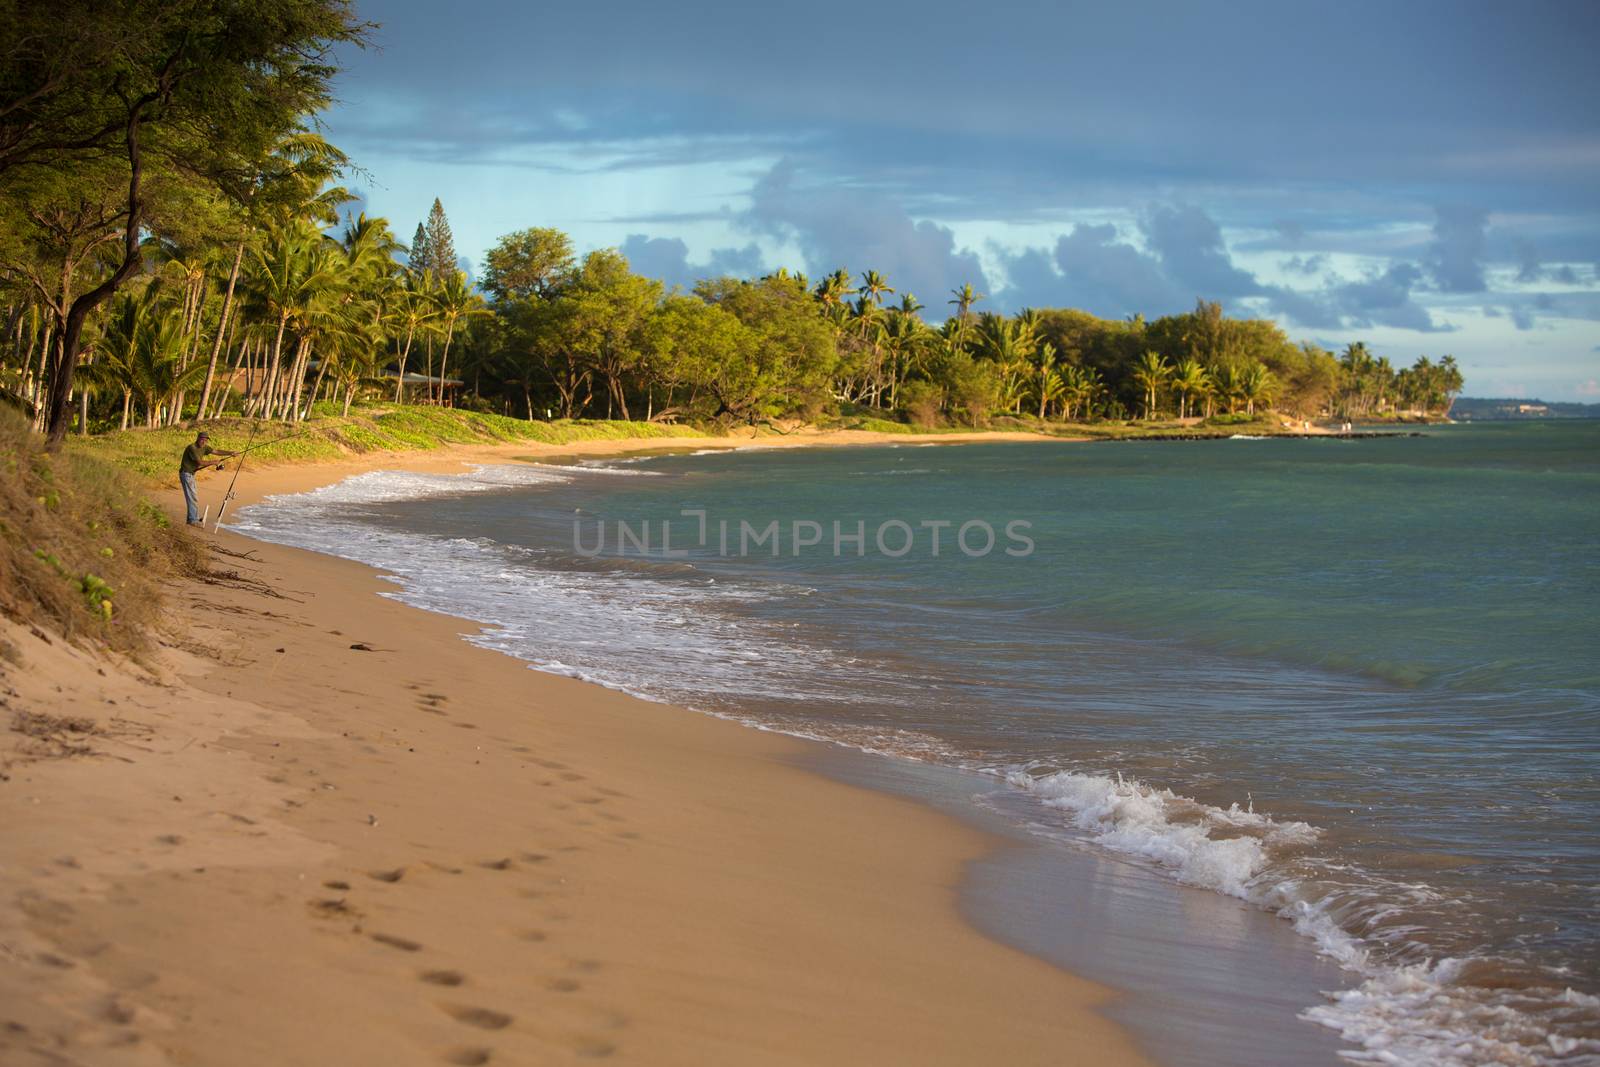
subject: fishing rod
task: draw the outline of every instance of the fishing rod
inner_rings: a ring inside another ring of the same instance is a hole
[[[235,496],[235,488],[239,474],[243,467],[243,456],[256,449],[265,447],[303,436],[311,431],[304,430],[263,442],[258,445],[252,443],[260,424],[258,422],[252,426],[246,448],[234,454],[239,460],[224,498],[219,508],[218,518],[213,526],[213,532],[219,529],[227,505]]]
[[[213,527],[213,533],[219,530],[227,505],[234,497],[234,492],[239,474],[243,466],[243,455],[251,450],[254,437],[259,427],[259,423],[253,423],[247,442],[246,449],[237,454],[239,459],[225,495],[220,505],[217,519]]]

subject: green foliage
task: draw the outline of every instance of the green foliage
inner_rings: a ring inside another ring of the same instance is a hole
[[[499,302],[548,297],[570,278],[576,263],[570,238],[563,231],[547,228],[528,228],[504,235],[486,255],[482,286]]]
[[[589,440],[696,436],[704,432],[690,427],[612,420],[558,420],[554,422],[531,422],[490,413],[480,413],[423,405],[385,405],[355,409],[351,415],[314,418],[302,424],[302,432],[275,440],[284,431],[272,424],[234,418],[211,420],[203,424],[215,447],[232,450],[244,447],[254,425],[259,427],[246,463],[252,466],[334,461],[349,455],[383,451],[424,451],[465,444],[487,445],[522,442],[566,444]],[[108,433],[73,443],[72,450],[165,483],[174,483],[181,450],[193,440],[195,429],[169,427]]]
[[[439,281],[454,277],[459,270],[451,229],[440,199],[435,198],[426,222],[425,260],[422,269]]]
[[[131,477],[111,463],[77,449],[54,455],[41,452],[44,440],[31,432],[26,421],[9,409],[0,409],[0,465],[8,474],[0,480],[0,609],[70,636],[91,637],[131,652],[144,647],[148,629],[160,617],[160,583],[170,575],[193,572],[203,567],[200,546],[183,531],[172,528]],[[41,506],[40,498],[51,498],[51,505]]]

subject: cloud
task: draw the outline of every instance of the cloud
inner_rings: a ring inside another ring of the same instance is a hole
[[[1279,262],[1279,269],[1288,274],[1315,275],[1323,271],[1329,263],[1329,258],[1325,253],[1316,255],[1294,256]]]
[[[1429,249],[1428,263],[1435,284],[1442,291],[1460,293],[1484,291],[1486,287],[1481,262],[1484,249],[1487,213],[1479,208],[1461,205],[1444,205],[1436,208],[1436,218],[1433,228],[1434,239]]]
[[[799,247],[811,272],[818,275],[838,269],[881,271],[899,293],[915,293],[933,307],[947,291],[967,283],[987,293],[989,283],[975,251],[957,248],[952,230],[928,220],[915,220],[898,204],[883,194],[832,184],[801,184],[797,166],[788,159],[775,165],[757,181],[750,195],[750,208],[734,218],[737,225],[760,236]]]
[[[1146,243],[1160,260],[1163,271],[1178,287],[1212,299],[1227,301],[1260,293],[1263,289],[1254,276],[1234,266],[1224,245],[1220,228],[1205,211],[1196,206],[1155,206],[1146,213],[1141,226]]]
[[[1143,246],[1123,237],[1115,225],[1080,223],[1058,239],[1053,249],[1027,248],[1019,252],[998,251],[1008,284],[999,294],[1005,307],[1013,310],[1021,306],[1076,306],[1110,318],[1137,314],[1155,316],[1189,309],[1197,299],[1213,299],[1226,303],[1265,292],[1257,278],[1234,265],[1223,241],[1220,228],[1207,212],[1194,206],[1157,204],[1147,207],[1138,224]]]
[[[1456,328],[1438,320],[1412,296],[1426,278],[1421,267],[1400,260],[1355,279],[1331,280],[1317,289],[1267,285],[1232,261],[1216,222],[1202,209],[1190,206],[1153,205],[1144,212],[1140,227],[1147,249],[1123,239],[1114,225],[1079,224],[1056,242],[1053,259],[1038,248],[1000,254],[1009,285],[998,294],[1004,307],[1073,305],[1106,317],[1155,316],[1187,310],[1197,299],[1217,300],[1236,312],[1250,313],[1257,298],[1263,300],[1268,310],[1303,328],[1331,330],[1384,326],[1426,332],[1446,332]],[[1326,267],[1326,256],[1295,258],[1303,274]]]
[[[680,286],[688,290],[701,278],[724,276],[751,277],[765,273],[763,257],[759,247],[753,242],[742,248],[719,248],[712,251],[708,260],[700,263],[689,262],[687,244],[680,238],[651,237],[644,234],[630,234],[619,248],[635,272],[644,276],[658,279],[668,286]]]
[[[1058,240],[1054,252],[1055,264],[1062,277],[1062,302],[1090,310],[1105,317],[1124,317],[1138,313],[1154,315],[1184,309],[1192,300],[1167,275],[1158,259],[1119,239],[1116,228],[1109,224],[1098,225],[1080,224]]]
[[[1417,265],[1402,261],[1371,272],[1359,279],[1333,282],[1318,290],[1306,291],[1285,287],[1274,287],[1268,291],[1268,307],[1302,326],[1321,329],[1362,329],[1382,326],[1426,332],[1451,332],[1457,327],[1435,320],[1429,310],[1416,302],[1412,295],[1425,276]]]

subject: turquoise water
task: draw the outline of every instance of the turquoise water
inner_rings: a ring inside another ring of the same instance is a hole
[[[485,641],[544,667],[805,735],[980,770],[1014,785],[1007,813],[1067,846],[1111,849],[1195,885],[1277,912],[1352,973],[1352,990],[1307,1009],[1307,1018],[1396,1063],[1577,1063],[1600,1054],[1600,667],[1595,653],[1600,582],[1600,422],[1438,428],[1422,438],[887,447],[667,456],[607,466],[482,473],[468,485],[396,474],[252,510],[241,521],[258,535],[338,552],[395,569],[410,600],[495,624]],[[996,530],[995,549],[974,559],[953,540],[969,519]],[[832,524],[867,530],[865,549],[833,552]],[[740,521],[759,532],[777,519],[779,540],[739,552]],[[950,521],[935,557],[928,522]]]

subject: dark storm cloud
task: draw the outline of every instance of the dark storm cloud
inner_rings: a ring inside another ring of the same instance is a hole
[[[991,296],[985,307],[1076,305],[1103,315],[1165,314],[1214,298],[1240,313],[1272,313],[1313,332],[1389,327],[1426,333],[1471,328],[1478,315],[1498,314],[1522,329],[1560,329],[1567,353],[1589,350],[1573,323],[1600,319],[1600,65],[1592,62],[1600,5],[1561,1],[1421,0],[1287,6],[1264,0],[1205,6],[1174,0],[1125,5],[958,4],[953,0],[882,0],[867,23],[730,0],[536,5],[494,0],[465,9],[414,0],[359,0],[363,16],[382,22],[381,51],[353,55],[329,124],[337,144],[438,181],[443,165],[498,170],[486,187],[572,188],[572,175],[603,174],[635,209],[611,219],[595,197],[560,220],[582,245],[628,232],[624,248],[639,268],[680,285],[708,273],[757,274],[798,250],[808,271],[878,269],[939,313],[948,289],[969,282]],[[983,247],[1005,277],[989,278],[962,236],[1029,233],[1033,248]],[[683,174],[715,187],[685,201]]]
[[[979,14],[952,0],[885,0],[861,33],[777,7],[744,3],[528,5],[501,0],[460,9],[415,1],[366,3],[361,12],[383,23],[381,53],[354,54],[342,94],[365,105],[336,117],[336,125],[443,155],[500,157],[507,145],[634,143],[604,164],[617,167],[738,153],[741,138],[897,189],[914,214],[926,212],[916,196],[991,209],[1001,191],[1018,212],[1046,210],[1052,198],[1084,192],[1201,186],[1220,194],[1292,183],[1403,188],[1453,187],[1455,198],[1507,208],[1533,204],[1595,207],[1596,127],[1590,101],[1600,97],[1600,75],[1588,52],[1600,23],[1600,7],[1546,1],[1520,5],[1361,2],[1291,11],[1263,1],[1201,8],[1191,4],[991,6]]]

